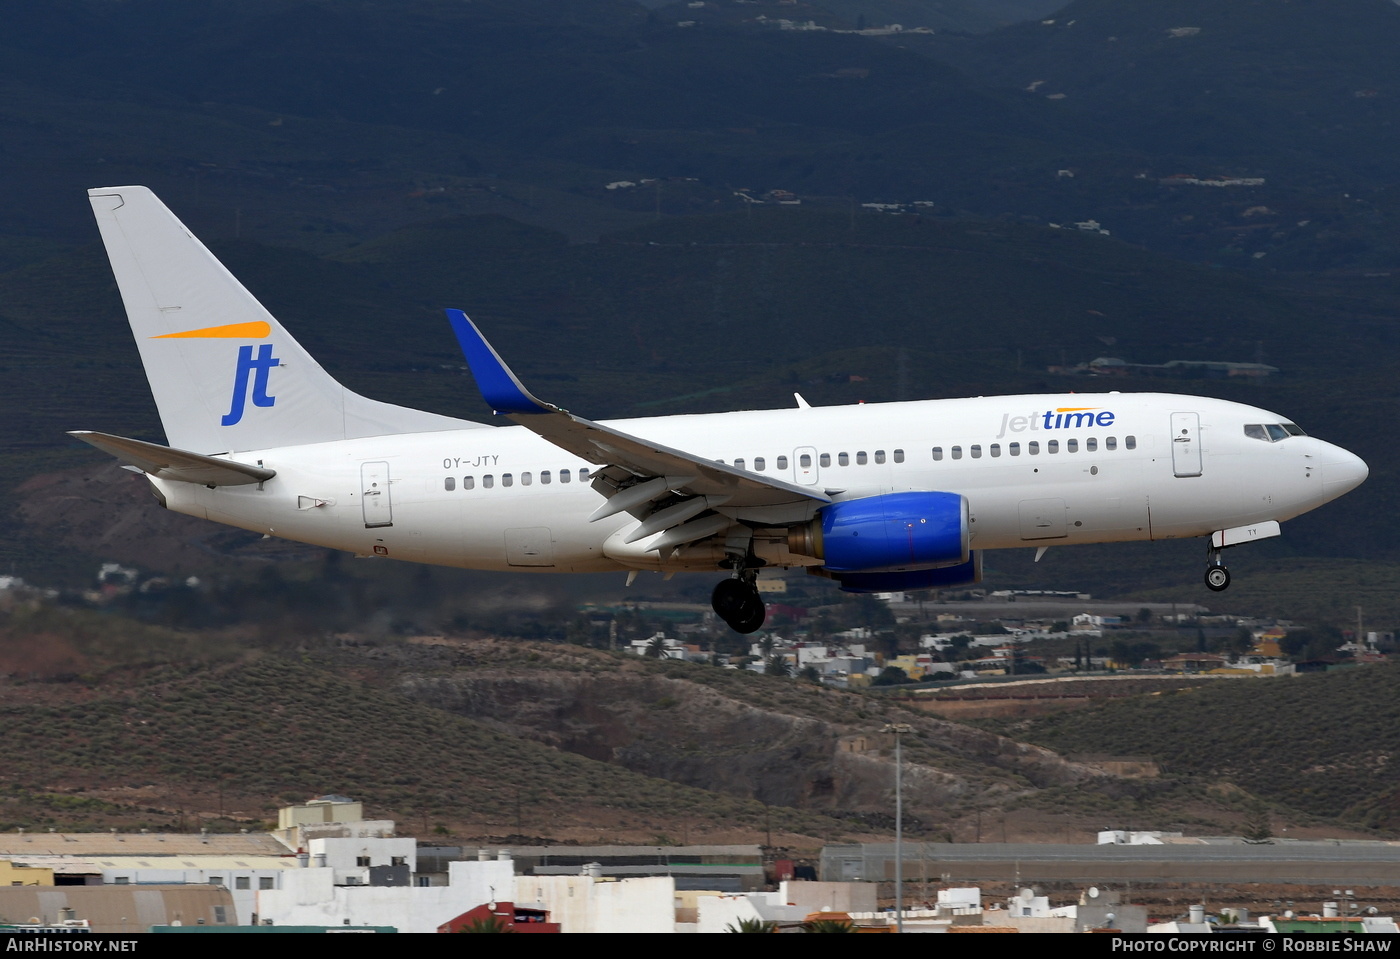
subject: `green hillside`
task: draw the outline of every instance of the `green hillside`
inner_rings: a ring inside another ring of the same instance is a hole
[[[450,634],[407,639],[373,627],[336,635],[317,627],[321,617],[256,618],[256,626],[202,630],[145,626],[117,614],[45,607],[0,612],[0,719],[6,730],[6,762],[0,770],[0,828],[76,830],[255,826],[269,820],[278,806],[330,791],[352,795],[375,817],[396,819],[408,833],[515,841],[756,842],[803,846],[888,835],[892,745],[878,732],[889,721],[911,724],[904,751],[907,834],[971,840],[985,815],[1018,808],[1011,830],[1022,837],[1088,836],[1109,816],[1166,829],[1235,830],[1240,815],[1234,800],[1205,775],[1183,776],[1172,763],[1164,780],[1119,779],[989,731],[937,718],[890,701],[789,679],[568,645]],[[1332,829],[1389,824],[1279,797],[1279,821]],[[1194,730],[1165,727],[1173,749],[1187,751]],[[1309,704],[1290,701],[1267,706],[1280,715]],[[1327,752],[1325,733],[1298,755]],[[1261,792],[1243,772],[1230,771],[1238,785]],[[1287,694],[1284,683],[1240,683]]]
[[[0,717],[6,731],[6,762],[0,774],[0,827],[84,829],[110,826],[168,828],[179,816],[213,822],[268,821],[280,805],[329,791],[349,793],[364,801],[372,814],[461,835],[522,834],[565,837],[574,829],[592,830],[597,839],[662,835],[682,817],[694,818],[697,829],[746,829],[755,837],[769,820],[776,832],[809,836],[843,835],[849,827],[819,814],[774,807],[682,786],[530,742],[488,725],[410,702],[390,691],[282,656],[259,656],[240,643],[226,644],[206,667],[188,641],[145,664],[133,664],[33,690],[10,679]],[[15,643],[61,642],[78,658],[87,643],[67,625],[48,622],[50,633],[7,625],[0,640],[6,667],[15,666]],[[38,666],[38,675],[63,664],[52,658]],[[111,659],[113,653],[92,651],[96,660]]]

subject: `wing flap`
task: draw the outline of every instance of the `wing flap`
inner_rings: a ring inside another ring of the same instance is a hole
[[[138,440],[92,431],[71,431],[70,435],[113,456],[123,463],[158,478],[207,486],[231,486],[261,483],[275,476],[274,470],[162,446]]]

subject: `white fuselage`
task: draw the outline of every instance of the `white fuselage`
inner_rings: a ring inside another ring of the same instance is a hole
[[[1253,407],[1211,398],[1162,394],[1083,393],[1011,396],[663,417],[607,422],[616,430],[798,485],[811,486],[839,501],[910,489],[958,492],[970,502],[973,549],[1179,538],[1295,517],[1345,493],[1366,478],[1366,465],[1350,452],[1312,437],[1246,435],[1247,424],[1283,425],[1287,419]],[[591,524],[587,518],[604,500],[578,472],[595,468],[519,426],[379,436],[229,455],[230,459],[275,469],[277,475],[259,486],[209,487],[152,479],[165,504],[176,511],[284,538],[369,555],[474,569],[579,572],[633,568],[714,569],[710,554],[692,549],[667,558],[620,540],[639,521],[625,512]],[[736,514],[751,525],[782,528],[808,520],[822,505],[817,501],[782,515]],[[819,565],[815,560],[779,552],[775,565]]]

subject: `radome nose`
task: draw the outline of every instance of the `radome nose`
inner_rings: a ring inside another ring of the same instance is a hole
[[[1342,448],[1333,446],[1329,448],[1323,457],[1322,476],[1324,493],[1328,499],[1336,498],[1359,486],[1369,476],[1369,468],[1361,458]]]

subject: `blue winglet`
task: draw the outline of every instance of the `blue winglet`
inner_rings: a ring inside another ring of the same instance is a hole
[[[498,413],[538,413],[551,412],[555,408],[538,400],[524,387],[463,311],[449,308],[446,313],[483,398]]]

